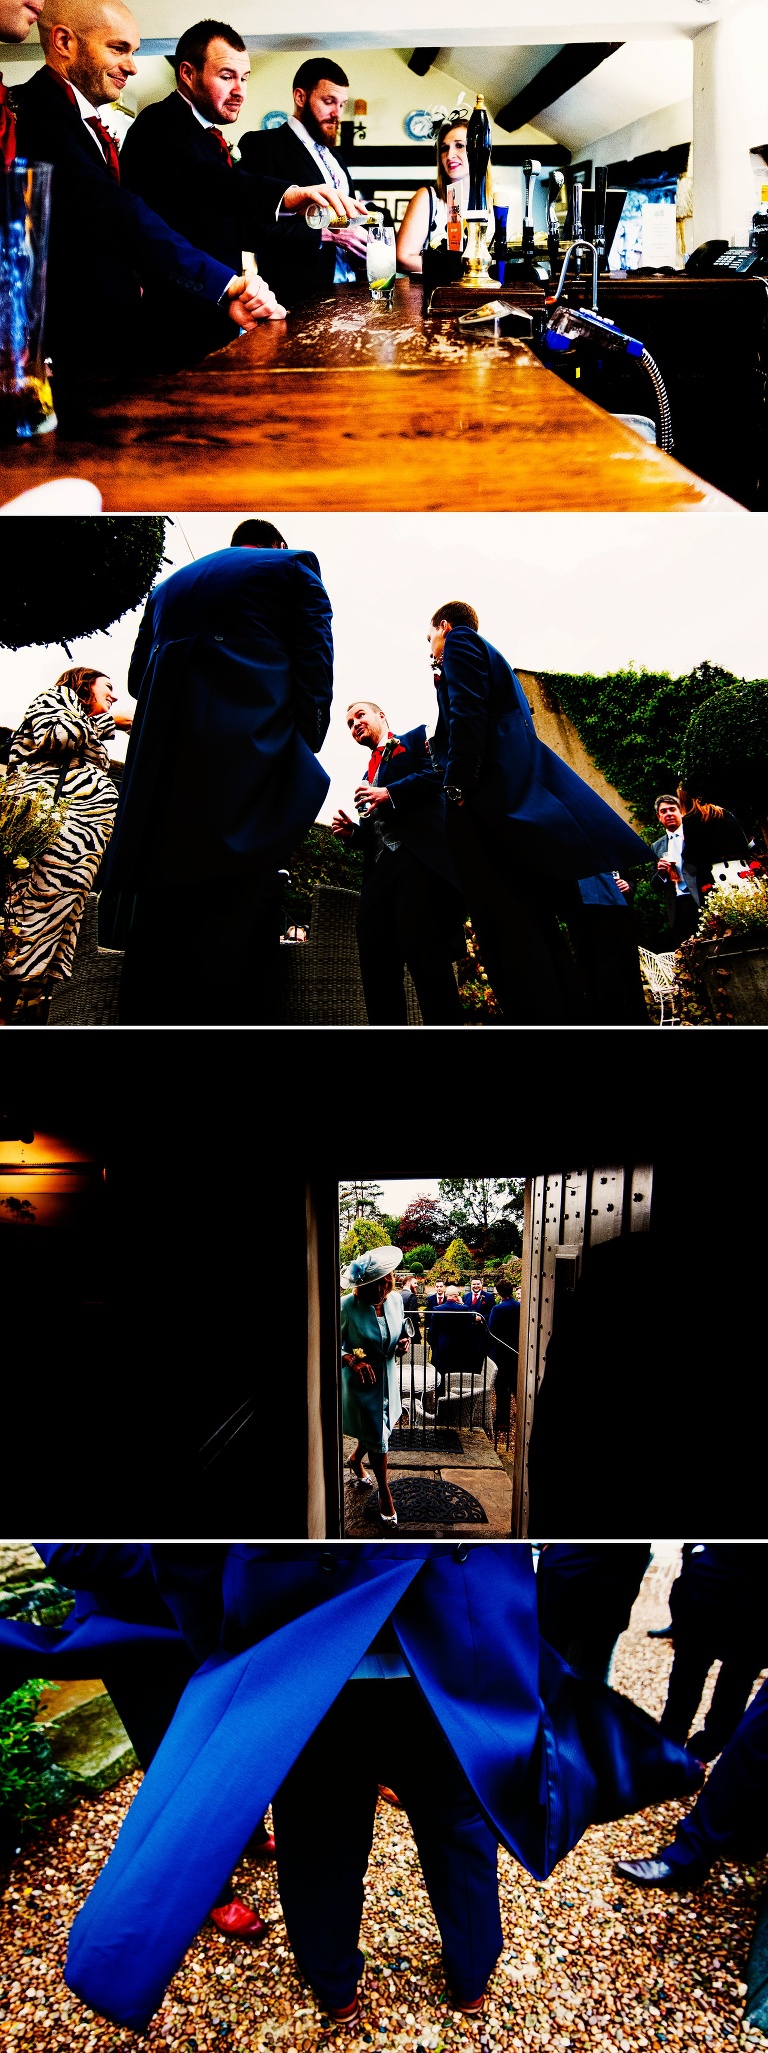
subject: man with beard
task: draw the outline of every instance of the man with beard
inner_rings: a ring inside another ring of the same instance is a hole
[[[241,160],[249,172],[262,172],[277,178],[305,180],[320,176],[334,187],[339,203],[336,212],[347,212],[344,201],[351,191],[350,175],[336,147],[337,129],[348,97],[348,80],[339,65],[327,57],[309,58],[299,66],[293,84],[294,113],[277,129],[247,132],[241,139]],[[366,235],[352,223],[344,229],[307,232],[310,237],[276,247],[274,235],[269,246],[269,276],[275,276],[287,304],[328,291],[334,283],[354,282],[359,267],[364,270]]]
[[[123,181],[180,233],[239,272],[243,250],[255,250],[265,275],[273,280],[293,251],[293,261],[314,260],[317,238],[300,217],[274,219],[286,187],[296,187],[289,200],[291,215],[312,190],[329,181],[323,169],[303,152],[298,166],[299,182],[289,172],[284,180],[247,172],[224,130],[238,119],[245,102],[251,64],[242,37],[226,23],[207,19],[183,32],[173,59],[177,87],[164,100],[146,106],[133,122],[120,154]],[[141,319],[152,340],[152,354],[171,360],[198,356],[229,341],[226,320],[219,309],[183,306],[180,293],[162,294],[150,287],[145,291]],[[353,218],[359,203],[340,192],[337,209]]]

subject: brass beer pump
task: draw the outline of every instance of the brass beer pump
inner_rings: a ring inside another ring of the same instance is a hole
[[[491,127],[483,95],[478,93],[475,107],[468,122],[466,145],[469,176],[469,202],[467,212],[467,240],[464,258],[462,285],[468,288],[486,288],[494,284],[489,267],[491,259],[486,234],[489,199],[489,173],[491,150]]]

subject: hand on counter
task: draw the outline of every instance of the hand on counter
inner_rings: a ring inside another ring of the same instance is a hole
[[[256,271],[248,268],[240,278],[233,280],[229,290],[229,314],[235,325],[243,329],[251,329],[260,320],[285,318],[286,310],[277,300],[273,292]]]

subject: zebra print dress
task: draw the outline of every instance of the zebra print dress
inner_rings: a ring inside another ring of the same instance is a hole
[[[32,702],[10,745],[8,776],[23,769],[25,789],[31,794],[43,786],[53,798],[62,768],[67,772],[59,795],[69,808],[60,837],[34,865],[16,901],[21,929],[14,952],[6,957],[2,974],[18,981],[69,979],[83,910],[113,828],[119,793],[109,777],[106,743],[116,733],[111,713],[87,716],[73,689],[50,687]]]

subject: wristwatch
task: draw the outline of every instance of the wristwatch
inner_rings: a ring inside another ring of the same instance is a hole
[[[462,788],[455,785],[445,785],[444,790],[445,795],[449,802],[456,804],[463,801],[464,795]]]

